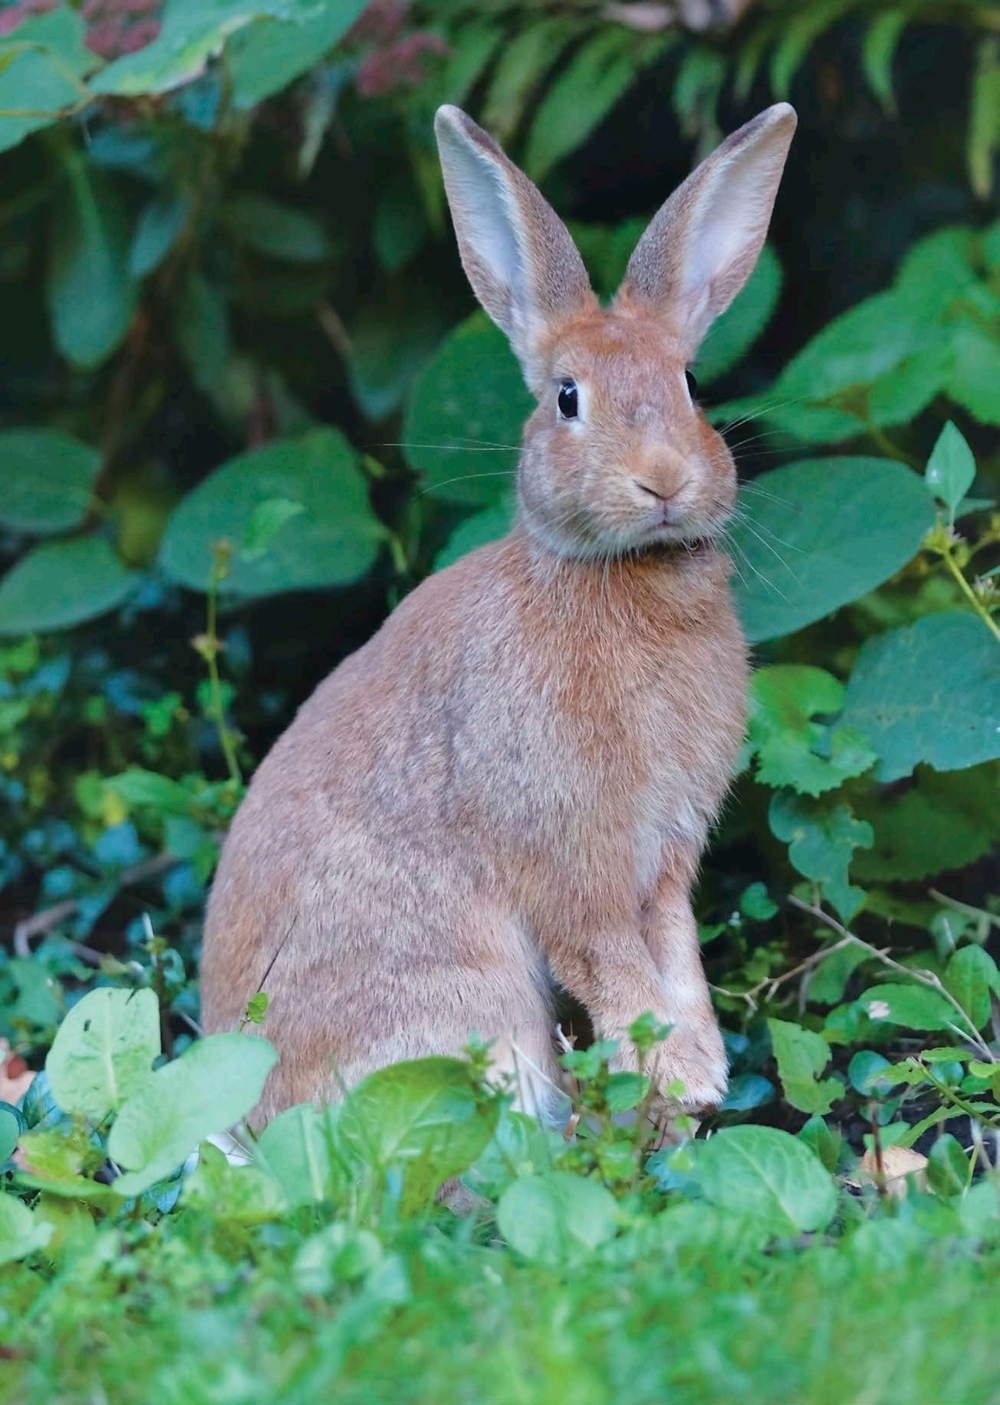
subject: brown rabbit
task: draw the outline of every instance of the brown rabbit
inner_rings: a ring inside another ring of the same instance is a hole
[[[472,1031],[493,1040],[497,1067],[515,1074],[524,1110],[546,1112],[554,1091],[553,992],[560,987],[586,1006],[598,1036],[622,1039],[620,1066],[636,1066],[626,1028],[646,1010],[673,1028],[646,1068],[660,1089],[680,1079],[685,1109],[715,1106],[726,1093],[726,1058],[703,971],[689,894],[709,827],[720,808],[744,729],[747,656],[728,590],[729,562],[713,543],[734,506],[737,479],[729,450],[692,401],[686,371],[710,325],[744,285],[760,252],[796,120],[791,106],[775,104],[727,139],[662,206],[635,250],[615,302],[601,309],[568,231],[534,186],[475,123],[453,106],[439,109],[435,131],[463,265],[481,304],[508,336],[538,403],[526,426],[518,474],[518,519],[512,532],[420,584],[370,641],[321,684],[258,770],[227,838],[208,908],[201,980],[206,1029],[233,1029],[261,981],[270,998],[266,1032],[281,1054],[256,1114],[259,1123],[299,1100],[327,1099],[371,1070],[400,1059],[460,1051]]]

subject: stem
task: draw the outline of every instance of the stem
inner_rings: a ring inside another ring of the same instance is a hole
[[[957,1094],[952,1089],[935,1077],[926,1063],[922,1067],[925,1078],[931,1083],[943,1101],[957,1108],[975,1121],[987,1121],[988,1125],[995,1126],[995,1121],[988,1120],[981,1111],[977,1111],[963,1098]]]
[[[207,593],[207,615],[204,647],[200,650],[207,664],[211,695],[211,705],[230,779],[237,786],[242,785],[242,776],[232,735],[226,721],[218,659],[220,648],[217,630],[218,585],[227,573],[227,561],[228,553],[216,548]]]
[[[959,567],[950,549],[946,549],[943,553],[943,558],[947,568],[969,602],[973,609],[993,635],[996,640],[1000,643],[1000,629],[984,606],[978,598]]]

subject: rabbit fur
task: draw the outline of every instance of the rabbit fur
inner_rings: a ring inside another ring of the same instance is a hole
[[[618,1067],[637,1067],[627,1027],[646,1010],[673,1028],[645,1065],[670,1110],[714,1107],[726,1093],[727,1063],[702,966],[690,893],[710,825],[718,814],[744,733],[748,658],[728,590],[729,561],[714,544],[735,503],[736,474],[729,450],[692,401],[685,374],[707,330],[746,282],[761,249],[796,119],[788,104],[775,104],[731,136],[667,200],[638,244],[614,302],[601,309],[568,231],[536,188],[472,120],[453,106],[439,109],[435,130],[462,262],[481,304],[507,335],[538,403],[524,430],[514,530],[421,583],[366,645],[342,663],[313,694],[259,768],[226,839],[207,910],[202,969],[203,1022],[209,1032],[236,1028],[248,999],[263,985],[270,999],[265,1031],[280,1053],[254,1117],[258,1126],[292,1103],[330,1098],[372,1070],[400,1059],[460,1052],[473,1031],[494,1041],[495,1069],[512,1075],[524,1110],[551,1115],[558,1077],[553,1051],[553,992],[560,987],[586,1006],[598,1036],[621,1040]]]

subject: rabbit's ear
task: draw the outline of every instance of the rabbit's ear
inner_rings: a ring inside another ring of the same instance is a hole
[[[727,138],[666,201],[644,233],[629,262],[619,297],[626,302],[637,303],[660,314],[683,340],[688,357],[692,358],[713,321],[727,308],[752,272],[763,244],[797,118],[792,106],[782,102],[770,107]]]
[[[465,272],[482,306],[507,336],[531,383],[530,364],[538,336],[572,314],[597,304],[580,255],[564,225],[531,181],[507,157],[491,137],[457,107],[445,105],[437,110],[435,127],[445,187]]]

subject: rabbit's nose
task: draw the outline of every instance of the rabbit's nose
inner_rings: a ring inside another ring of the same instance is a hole
[[[673,500],[685,485],[681,483],[669,487],[662,483],[654,487],[647,482],[637,478],[633,478],[633,482],[640,492],[661,503],[667,504]]]

